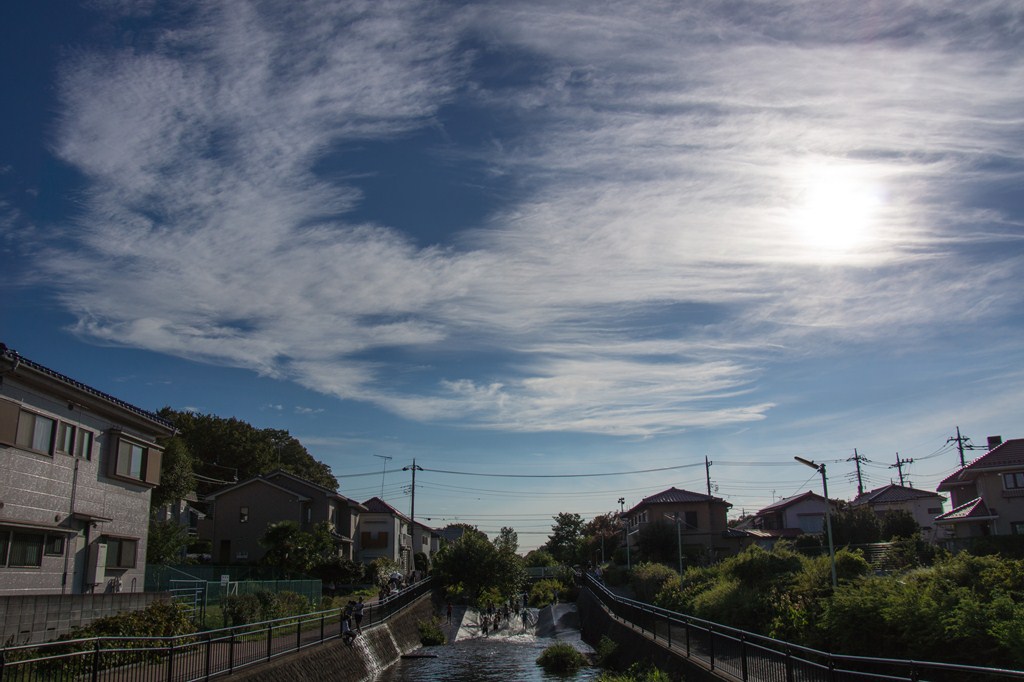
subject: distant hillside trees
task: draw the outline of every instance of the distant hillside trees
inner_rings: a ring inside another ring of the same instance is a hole
[[[303,445],[286,431],[275,429],[259,429],[237,418],[225,418],[214,415],[178,411],[166,407],[159,411],[160,416],[172,422],[179,431],[178,437],[186,446],[192,458],[192,470],[198,477],[200,490],[204,488],[204,478],[219,481],[232,481],[236,474],[239,481],[280,469],[334,491],[338,490],[338,483],[327,465],[313,458]]]

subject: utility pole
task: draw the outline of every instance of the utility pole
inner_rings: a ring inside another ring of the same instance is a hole
[[[624,516],[624,508],[625,498],[621,497],[617,500],[620,505],[620,520],[623,525],[624,539],[626,548],[627,560],[627,569],[631,571],[631,566],[630,549],[628,535],[628,525]]]
[[[413,568],[415,568],[414,560],[415,554],[415,508],[416,470],[424,470],[417,465],[415,457],[411,466],[403,467],[402,471],[407,471],[411,470],[412,474],[411,503],[411,508],[410,515],[411,519],[410,528],[410,540],[413,545],[410,550]]]
[[[387,462],[393,458],[390,456],[380,455],[374,454],[374,456],[383,459],[382,483],[381,494],[381,499],[383,502],[384,494],[384,485],[386,473],[386,468]]]
[[[859,455],[855,447],[853,457],[846,460],[847,461],[855,461],[858,484],[858,496],[863,494],[863,483],[860,463],[868,460],[864,457]]]
[[[901,460],[897,451],[896,456],[896,465],[889,465],[889,468],[895,468],[899,470],[899,475],[900,485],[903,486],[904,484],[903,465],[911,463],[915,460],[911,459],[905,459]]]
[[[706,478],[707,484],[707,493],[710,498],[712,495],[710,475],[710,467],[713,463],[705,455]]]
[[[946,443],[956,442],[959,454],[961,468],[966,466],[964,453],[965,443],[970,443],[970,438],[962,437],[958,425],[956,428],[956,438],[951,437],[947,439]]]

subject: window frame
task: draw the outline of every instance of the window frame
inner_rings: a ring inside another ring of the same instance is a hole
[[[109,456],[108,477],[150,487],[154,487],[160,484],[160,471],[163,449],[155,444],[138,437],[130,435],[119,429],[112,429],[108,452]],[[137,455],[137,466],[133,459]]]
[[[52,457],[59,454],[91,460],[93,447],[96,441],[96,432],[76,422],[63,418],[56,414],[9,399],[1,399],[0,404],[0,444],[8,445],[25,451]],[[41,419],[53,423],[46,448],[36,447],[36,426]],[[29,428],[26,424],[31,419],[32,438],[26,438]]]
[[[1011,490],[1019,490],[1024,489],[1024,471],[1015,471],[1002,474],[1003,489],[1008,491]]]
[[[105,569],[133,569],[137,567],[138,563],[138,552],[139,538],[112,536],[104,536],[104,541],[107,547],[106,561],[104,563]],[[131,549],[131,564],[123,563],[125,549],[130,543]],[[112,548],[117,548],[113,553]]]
[[[63,556],[66,548],[66,536],[52,533],[45,536],[43,552],[44,556]]]
[[[3,564],[6,568],[27,569],[41,568],[44,554],[46,539],[46,533],[41,531],[33,531],[26,529],[13,528],[9,530],[9,538]],[[23,540],[27,537],[39,537],[37,553],[38,563],[11,563],[11,558],[17,548],[18,535]]]
[[[53,456],[60,421],[56,418],[37,411],[21,407],[18,415],[15,439],[15,445],[21,449],[49,456]],[[37,428],[41,419],[51,424],[45,449],[37,447],[37,441],[39,434]],[[28,436],[28,442],[25,442],[24,434]]]

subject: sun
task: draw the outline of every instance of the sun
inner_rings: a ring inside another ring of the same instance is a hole
[[[872,183],[854,169],[830,167],[817,167],[804,173],[798,198],[793,209],[791,222],[797,241],[806,249],[824,257],[835,257],[860,251],[869,246],[875,237],[875,221],[879,206],[879,195]]]

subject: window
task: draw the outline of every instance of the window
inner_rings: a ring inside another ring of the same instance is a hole
[[[91,459],[93,440],[93,433],[83,428],[64,422],[58,422],[55,452],[85,459]]]
[[[109,473],[113,477],[153,485],[159,484],[159,479],[162,451],[157,447],[140,440],[135,440],[114,429],[111,450],[112,454]]]
[[[927,508],[927,513],[937,515],[942,514],[942,507],[934,507],[930,508]]]
[[[62,421],[58,427],[58,433],[56,443],[56,452],[73,456],[75,444],[75,427]]]
[[[1011,534],[1016,535],[1024,535],[1024,522],[1013,522],[1010,524],[1011,528]]]
[[[686,511],[685,514],[684,524],[686,529],[694,530],[698,528],[698,515],[696,511]]]
[[[249,506],[241,506],[239,510],[239,522],[244,523],[248,522],[249,518]]]
[[[56,424],[56,420],[30,412],[22,410],[18,418],[16,444],[21,447],[48,454],[52,452],[53,442]]]
[[[6,564],[10,567],[41,567],[44,542],[44,533],[20,532],[11,532],[11,537]]]
[[[1024,472],[1016,472],[1012,473],[1003,474],[1004,488],[1008,490],[1013,489],[1019,489],[1024,488]]]
[[[824,525],[824,515],[810,514],[801,514],[797,516],[800,530],[804,532],[813,534],[822,532]]]
[[[106,568],[134,568],[136,564],[136,558],[137,540],[133,539],[107,537],[106,541],[107,543]]]
[[[65,541],[65,537],[61,535],[48,535],[45,542],[44,553],[49,556],[60,556],[64,554]]]

